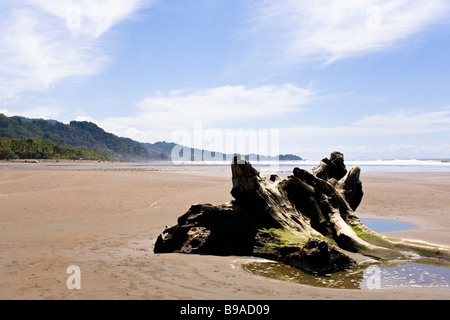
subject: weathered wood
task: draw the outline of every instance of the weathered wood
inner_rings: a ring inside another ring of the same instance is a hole
[[[229,203],[220,205],[202,204],[193,205],[186,213],[179,218],[177,224],[165,230],[157,239],[154,249],[154,253],[175,252],[226,255],[254,255],[280,261],[310,271],[329,273],[352,266],[357,262],[348,256],[348,251],[362,254],[378,259],[400,259],[408,257],[407,251],[448,258],[448,248],[429,244],[399,241],[382,236],[367,228],[356,216],[355,211],[361,201],[363,194],[359,166],[346,170],[341,152],[333,152],[329,158],[321,161],[320,165],[309,172],[298,168],[293,168],[293,174],[283,180],[276,176],[266,179],[248,162],[239,156],[234,157],[231,167],[232,173],[232,187],[231,194],[235,199]]]

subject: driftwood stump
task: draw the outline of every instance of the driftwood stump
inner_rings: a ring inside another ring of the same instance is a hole
[[[321,273],[329,273],[347,268],[356,264],[355,256],[366,256],[380,260],[409,258],[411,252],[425,256],[449,259],[449,248],[417,241],[397,240],[380,235],[369,229],[358,219],[355,212],[363,197],[362,184],[360,180],[360,168],[356,166],[347,171],[342,154],[334,151],[328,159],[323,159],[318,167],[308,171],[297,168],[293,168],[293,174],[284,180],[273,174],[268,180],[240,156],[234,157],[231,167],[232,171],[232,201],[222,205],[200,204],[192,205],[186,213],[178,218],[177,224],[164,230],[155,243],[154,253],[176,252],[221,255],[241,255],[262,257],[282,262],[309,271]]]

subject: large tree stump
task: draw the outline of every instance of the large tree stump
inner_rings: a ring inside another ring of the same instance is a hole
[[[355,211],[361,201],[363,194],[359,166],[346,170],[341,152],[333,152],[329,158],[321,161],[320,165],[309,172],[298,168],[293,168],[293,174],[284,180],[274,175],[267,179],[240,156],[234,157],[231,167],[232,171],[232,187],[231,194],[235,199],[223,205],[199,204],[193,205],[185,214],[178,218],[177,224],[164,230],[155,243],[154,252],[159,253],[177,252],[222,255],[253,255],[283,262],[308,271],[328,273],[347,268],[356,264],[351,252],[381,260],[409,258],[409,251],[419,255],[449,259],[449,248],[417,241],[396,240],[377,234],[365,226],[356,216]]]

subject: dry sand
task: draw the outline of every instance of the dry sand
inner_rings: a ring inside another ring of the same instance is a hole
[[[22,164],[18,167],[4,161],[0,167],[0,299],[450,299],[450,289],[428,288],[394,288],[375,290],[352,290],[320,288],[269,279],[250,274],[242,269],[242,263],[250,261],[251,257],[221,257],[201,255],[169,254],[154,255],[153,242],[166,225],[170,225],[194,203],[223,203],[231,200],[231,172],[203,171],[199,168],[154,166],[155,171],[145,167],[110,167],[99,164],[92,167],[30,164]],[[365,194],[363,201],[357,212],[360,217],[381,218],[408,222],[416,225],[417,229],[388,233],[394,237],[403,237],[450,245],[450,173],[363,173],[361,177]],[[81,273],[81,290],[69,290],[66,285],[69,265],[79,265]]]

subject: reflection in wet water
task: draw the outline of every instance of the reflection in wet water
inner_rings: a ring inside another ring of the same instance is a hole
[[[316,275],[307,273],[279,262],[267,261],[263,262],[259,261],[243,265],[244,269],[254,274],[274,279],[287,281],[319,287],[347,289],[360,289],[365,290],[389,288],[390,287],[419,287],[450,288],[450,268],[414,263],[408,263],[401,265],[395,265],[389,264],[358,267],[347,270],[325,275]]]
[[[408,263],[403,265],[390,267],[382,267],[372,266],[364,271],[364,278],[360,285],[361,289],[376,289],[394,287],[423,287],[446,288],[450,288],[450,269],[436,266],[412,263]]]
[[[326,275],[311,274],[279,262],[262,260],[250,263],[243,266],[245,270],[254,274],[274,279],[287,281],[319,287],[347,289],[360,289],[364,290],[379,289],[393,287],[421,287],[450,288],[450,264],[431,260],[413,262],[409,261],[371,265],[360,266],[346,270]],[[372,230],[376,232],[384,232],[404,230],[415,228],[414,225],[396,221],[372,219],[361,219],[362,222]]]

